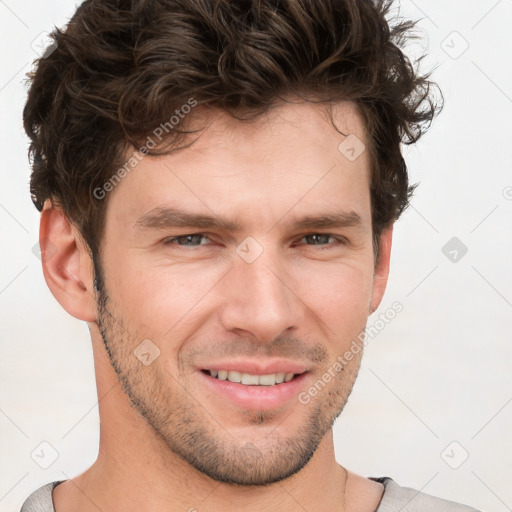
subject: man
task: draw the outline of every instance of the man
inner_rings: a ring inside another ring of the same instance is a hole
[[[398,486],[391,478],[365,478],[345,469],[334,458],[332,425],[347,401],[360,367],[366,321],[381,301],[387,283],[393,224],[407,205],[411,191],[399,144],[416,142],[436,112],[427,78],[416,73],[400,48],[413,24],[400,22],[390,29],[386,17],[391,5],[367,0],[278,1],[274,0],[86,0],[63,31],[56,31],[51,49],[37,63],[24,113],[25,128],[31,139],[33,200],[41,212],[40,241],[45,279],[55,297],[70,314],[89,323],[93,348],[101,419],[99,456],[93,466],[71,480],[50,483],[29,496],[21,511],[290,511],[469,511],[474,509]]]

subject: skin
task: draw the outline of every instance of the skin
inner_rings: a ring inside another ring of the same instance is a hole
[[[385,229],[379,240],[379,260],[374,262],[369,184],[370,157],[366,151],[352,163],[337,149],[344,136],[334,130],[321,104],[285,103],[253,123],[242,123],[219,111],[196,110],[192,124],[209,124],[192,146],[163,157],[146,157],[109,193],[101,255],[104,284],[103,295],[95,293],[93,265],[79,233],[58,207],[47,202],[41,216],[41,244],[47,239],[57,248],[56,254],[43,263],[44,276],[54,296],[70,314],[89,323],[93,348],[100,412],[100,446],[97,461],[82,474],[58,486],[53,493],[55,512],[168,510],[249,511],[343,510],[344,492],[350,511],[375,511],[383,493],[383,485],[346,471],[335,461],[332,424],[345,405],[359,370],[362,350],[305,405],[295,397],[273,408],[262,408],[257,399],[245,408],[207,386],[201,370],[218,360],[295,361],[308,369],[298,391],[307,391],[337,359],[349,349],[382,299],[388,277],[392,227]],[[164,206],[238,221],[241,231],[187,227],[141,228],[139,218]],[[297,229],[291,225],[294,218],[343,211],[358,215],[360,223],[338,227]],[[340,102],[333,111],[337,126],[344,134],[354,134],[367,144],[363,122],[354,105]],[[144,365],[133,353],[145,338],[161,351],[150,365]],[[263,252],[250,264],[235,249],[250,235]],[[203,233],[181,246],[174,237]]]

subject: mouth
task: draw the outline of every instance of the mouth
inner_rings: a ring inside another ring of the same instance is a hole
[[[203,385],[214,394],[211,396],[220,401],[221,407],[225,408],[228,403],[242,409],[256,411],[267,411],[293,407],[299,394],[310,380],[310,370],[302,365],[288,363],[270,365],[246,364],[231,363],[231,368],[226,368],[230,363],[220,363],[214,368],[203,368],[198,374]]]
[[[281,373],[257,374],[253,374],[230,370],[202,370],[205,374],[222,381],[227,381],[248,386],[275,386],[280,384],[287,383],[298,377],[304,373]]]

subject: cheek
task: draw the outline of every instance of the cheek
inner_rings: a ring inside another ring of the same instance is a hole
[[[300,293],[296,293],[304,302],[323,322],[329,337],[333,335],[342,337],[353,336],[356,331],[360,330],[367,320],[369,303],[371,298],[373,273],[368,271],[368,267],[363,265],[340,265],[327,271],[323,269],[317,271],[311,270],[300,286]]]
[[[208,295],[214,293],[214,285],[223,277],[223,269],[218,266],[205,264],[199,269],[198,265],[149,264],[145,258],[124,259],[111,267],[107,287],[110,295],[118,304],[123,316],[138,334],[159,338],[173,330],[177,331],[189,323],[201,310],[201,303],[207,303]]]
[[[297,284],[301,283],[300,288],[302,297],[306,297],[316,305],[326,307],[330,309],[334,308],[351,309],[357,310],[368,301],[371,295],[373,274],[366,265],[354,265],[341,264],[329,266],[310,266],[308,270],[303,270],[300,279],[296,278]]]

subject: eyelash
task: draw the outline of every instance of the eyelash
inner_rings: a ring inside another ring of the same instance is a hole
[[[331,246],[347,245],[347,240],[342,237],[337,237],[331,234],[327,233],[311,233],[301,236],[301,240],[307,237],[317,236],[322,237],[327,237],[335,239],[335,243],[328,244],[306,244],[318,248],[318,250],[323,250],[333,247]],[[192,233],[194,234],[189,234],[168,238],[163,241],[164,245],[178,245],[184,247],[189,247],[196,248],[202,245],[210,245],[208,244],[201,244],[201,243],[196,246],[188,246],[184,244],[174,244],[174,242],[181,239],[185,239],[189,237],[196,237],[209,238],[203,233]]]

